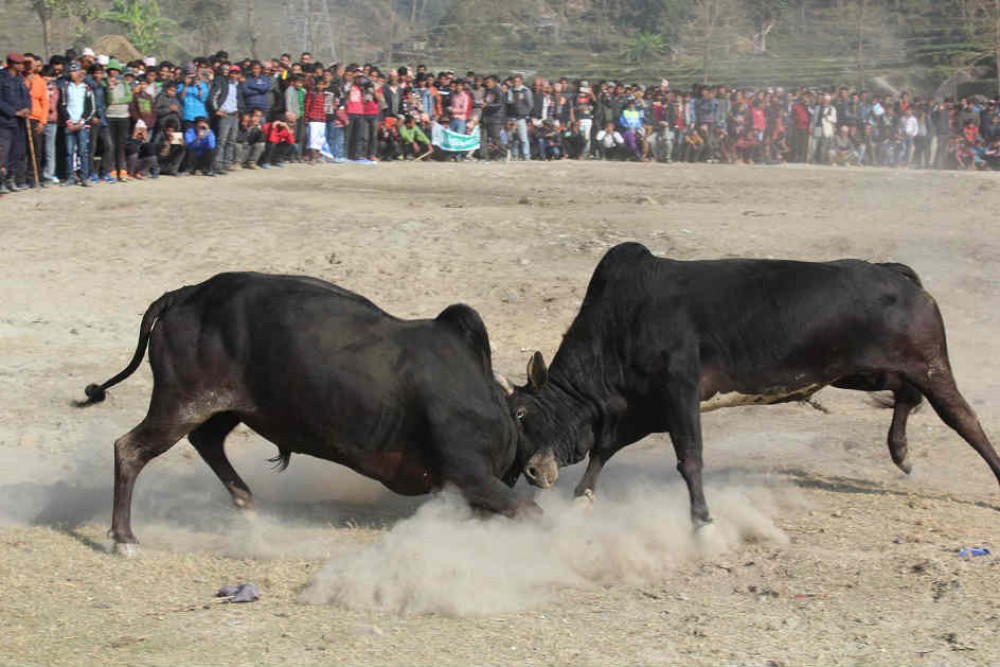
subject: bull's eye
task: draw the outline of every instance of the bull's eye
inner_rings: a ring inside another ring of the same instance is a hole
[[[527,410],[523,407],[520,407],[515,410],[514,415],[515,419],[519,422],[523,422],[527,414]]]

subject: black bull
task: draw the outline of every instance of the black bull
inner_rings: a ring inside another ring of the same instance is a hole
[[[895,399],[888,444],[893,463],[909,473],[905,427],[909,414],[925,395],[942,419],[977,451],[1000,481],[1000,458],[955,383],[948,359],[943,321],[936,304],[909,266],[848,260],[820,263],[767,260],[674,261],[655,257],[641,244],[627,243],[611,248],[595,270],[581,308],[548,369],[537,351],[528,364],[529,384],[512,391],[508,401],[531,457],[524,473],[535,486],[549,487],[558,475],[557,466],[570,465],[589,455],[588,468],[575,493],[591,496],[601,468],[619,449],[652,433],[669,432],[690,497],[692,517],[696,524],[711,520],[702,488],[702,442],[700,412],[717,407],[803,400],[826,385],[859,390],[892,390]]]
[[[472,505],[511,516],[524,507],[511,490],[525,462],[517,457],[517,430],[506,408],[504,391],[493,376],[487,331],[477,312],[465,305],[452,305],[433,320],[401,320],[388,315],[365,298],[323,281],[302,277],[231,272],[166,294],[151,305],[142,320],[137,348],[129,367],[102,385],[87,386],[87,405],[104,400],[106,389],[129,377],[140,365],[148,342],[154,384],[148,412],[142,422],[115,442],[114,508],[111,534],[118,546],[136,543],[129,518],[134,480],[145,465],[186,436],[241,508],[252,506],[252,493],[225,456],[224,439],[241,421],[279,447],[278,459],[286,466],[292,453],[301,453],[338,462],[377,480],[395,492],[408,495],[423,494],[449,483],[457,487]]]

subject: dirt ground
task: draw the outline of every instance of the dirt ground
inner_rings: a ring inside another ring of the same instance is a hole
[[[360,292],[399,317],[430,317],[457,300],[476,306],[489,327],[497,367],[520,384],[529,352],[538,348],[551,358],[602,253],[617,241],[638,240],[670,258],[781,257],[816,260],[852,257],[910,263],[942,307],[958,384],[995,440],[1000,432],[1000,237],[995,217],[1000,200],[997,175],[837,169],[561,163],[292,167],[279,171],[28,193],[0,199],[0,663],[31,665],[313,665],[1000,665],[1000,492],[986,464],[926,406],[912,417],[909,431],[914,473],[907,478],[892,465],[884,442],[891,415],[860,393],[825,389],[818,397],[829,413],[798,405],[721,410],[704,416],[708,497],[723,534],[718,540],[692,536],[683,521],[687,506],[668,441],[656,436],[633,446],[609,464],[591,521],[559,508],[531,529],[464,516],[446,498],[403,499],[333,464],[294,456],[289,472],[276,476],[265,461],[275,449],[240,427],[228,447],[257,496],[261,515],[252,521],[229,507],[224,490],[185,441],[146,468],[136,490],[135,531],[144,545],[141,558],[126,560],[107,553],[113,440],[141,419],[152,386],[148,366],[109,393],[108,402],[82,411],[68,406],[88,382],[102,381],[121,369],[133,352],[141,313],[161,293],[229,269],[311,274]],[[258,584],[263,598],[252,605],[220,605],[213,596],[218,586],[243,581]],[[567,468],[548,502],[564,504],[583,467]],[[327,604],[305,604],[303,592],[332,577],[340,592],[320,595]],[[965,559],[957,554],[962,546],[989,546],[995,555]]]

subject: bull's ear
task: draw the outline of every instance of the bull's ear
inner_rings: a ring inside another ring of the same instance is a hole
[[[533,388],[538,389],[542,388],[547,383],[548,377],[548,370],[541,352],[535,351],[529,361],[527,367],[527,376],[530,384]]]

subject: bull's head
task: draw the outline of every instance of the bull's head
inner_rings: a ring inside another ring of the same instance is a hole
[[[580,449],[587,451],[593,441],[592,432],[577,419],[572,408],[549,384],[548,369],[540,352],[535,352],[527,364],[527,385],[514,388],[508,387],[508,405],[518,428],[522,451],[526,452],[523,473],[532,485],[542,488],[552,487],[558,478],[559,466],[576,462],[580,457],[573,454]]]

